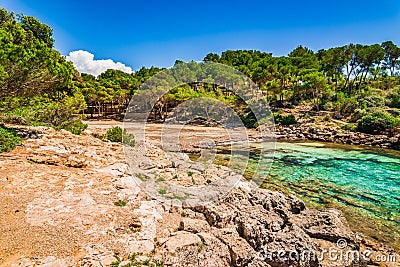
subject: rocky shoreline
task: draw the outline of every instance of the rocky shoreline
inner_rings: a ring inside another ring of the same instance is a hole
[[[138,153],[130,173],[120,144],[102,141],[92,136],[94,130],[90,127],[80,136],[43,127],[26,127],[14,126],[27,137],[23,144],[10,152],[1,154],[0,210],[4,216],[1,220],[0,229],[3,234],[0,240],[0,266],[208,266],[316,266],[328,267],[339,266],[399,266],[400,255],[390,248],[352,231],[339,210],[315,210],[307,208],[303,201],[294,196],[263,189],[252,189],[249,182],[242,180],[226,195],[221,195],[217,201],[200,206],[162,204],[144,192],[135,182],[133,177],[154,176],[182,184],[190,183],[195,179],[200,182],[209,180],[208,176],[219,176],[218,171],[232,175],[223,168],[210,167],[189,173],[172,154],[167,157],[157,142],[152,140],[136,144],[139,152],[142,148],[145,153]],[[393,256],[397,261],[383,263],[376,259],[378,255],[388,257]],[[339,258],[340,254],[349,253],[360,256],[359,262],[354,258]]]
[[[400,133],[394,134],[385,134],[375,135],[356,132],[346,131],[337,126],[332,126],[320,125],[313,123],[300,123],[302,124],[290,125],[291,126],[276,125],[276,136],[277,140],[284,140],[293,141],[308,140],[324,142],[329,142],[342,144],[371,146],[383,148],[388,148],[398,150],[400,150]]]

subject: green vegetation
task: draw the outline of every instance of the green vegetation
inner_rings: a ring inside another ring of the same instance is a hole
[[[173,197],[174,199],[183,200],[184,200],[190,197],[192,195],[188,193],[186,193],[182,196],[183,195],[175,195],[174,193]]]
[[[379,116],[385,122],[376,124],[370,132],[377,133],[397,126],[395,122],[399,118],[400,98],[400,48],[390,40],[379,44],[365,45],[351,43],[343,46],[313,51],[307,47],[299,46],[285,56],[274,56],[270,53],[252,50],[228,50],[220,54],[210,53],[205,56],[204,61],[221,63],[237,69],[251,78],[260,89],[263,101],[256,104],[274,107],[274,111],[281,108],[311,107],[315,111],[322,110],[332,112],[332,118],[358,124],[355,130],[367,131],[364,126],[374,119],[364,116],[376,112],[390,112],[393,118]],[[33,125],[44,125],[65,129],[78,134],[87,127],[79,121],[85,112],[89,117],[108,115],[121,117],[131,97],[139,91],[144,82],[163,69],[155,67],[141,69],[130,74],[117,70],[108,70],[96,77],[90,74],[78,73],[70,63],[57,51],[53,49],[52,29],[35,18],[22,15],[17,16],[0,8],[0,118],[3,122]],[[237,74],[227,73],[224,68],[202,69],[195,61],[184,64],[178,60],[168,72],[173,78],[170,82],[174,84],[184,84],[174,88],[161,98],[154,107],[149,120],[163,121],[171,111],[185,101],[191,99],[212,98],[230,107],[236,112],[247,127],[258,127],[254,115],[242,98],[232,92],[239,79]],[[123,139],[126,144],[135,145],[134,137],[117,128],[108,133],[106,138],[117,143]],[[297,124],[296,117],[277,113],[275,117],[276,122],[284,125]],[[143,94],[143,106],[148,103],[149,96]],[[200,83],[184,83],[195,79],[204,81]],[[255,96],[256,92],[250,91],[245,94]],[[199,104],[194,107],[199,110],[204,107]],[[209,105],[207,112],[212,112],[213,107]],[[216,73],[224,79],[214,78]]]
[[[122,142],[122,135],[123,129],[117,126],[110,129],[108,130],[104,136],[104,138],[112,142]]]
[[[142,181],[147,181],[149,178],[147,176],[140,173],[136,173],[135,176]]]
[[[166,180],[164,179],[166,178],[160,177],[156,179],[156,182],[162,182]]]
[[[186,212],[184,211],[181,212],[181,217],[187,217],[188,216]]]
[[[250,77],[259,87],[265,100],[265,105],[269,104],[274,110],[282,108],[294,108],[298,106],[310,106],[315,111],[322,110],[332,112],[330,118],[339,119],[349,122],[356,122],[368,113],[378,110],[384,111],[390,109],[393,115],[398,117],[400,102],[400,79],[397,75],[400,62],[400,49],[392,42],[388,41],[381,44],[368,45],[352,44],[315,52],[303,46],[299,46],[286,56],[276,57],[269,53],[251,50],[228,50],[219,55],[211,53],[205,56],[204,60],[225,64],[234,67]],[[203,97],[213,98],[221,101],[235,110],[247,127],[256,127],[254,116],[240,97],[231,93],[229,84],[217,86],[218,81],[210,79],[206,82],[182,85],[175,88],[159,100],[152,114],[154,120],[163,120],[169,111],[188,99]],[[183,64],[178,60],[169,73],[183,73],[187,75],[181,79],[188,80],[194,77],[211,76],[201,72],[194,62]],[[276,122],[285,125],[297,124],[297,120],[294,115],[276,113],[274,117]],[[148,76],[140,77],[144,73],[148,73],[155,68],[146,72],[144,68],[139,72],[132,75],[132,81],[145,81]],[[228,73],[226,79],[233,81],[238,78]],[[132,91],[138,91],[141,83],[137,82],[138,87]],[[387,130],[380,127],[380,131]]]
[[[138,256],[142,256],[144,254],[141,252],[137,252],[139,253],[134,253],[129,256],[128,259],[130,261],[130,265],[128,266],[146,266],[163,267],[164,265],[164,263],[163,262],[159,260],[155,260],[150,258],[147,258],[142,261],[138,260]]]
[[[160,189],[159,191],[159,195],[160,194],[162,195],[167,194],[167,190],[165,189]]]
[[[198,248],[198,251],[199,253],[204,249],[205,245],[204,241],[203,240],[201,244]]]
[[[16,130],[9,129],[2,126],[0,126],[0,153],[3,152],[7,152],[13,149],[16,145],[20,144],[22,140],[21,139],[15,131]]]
[[[357,131],[357,124],[353,123],[348,123],[342,127],[343,129],[347,131],[351,131],[353,132]]]
[[[125,201],[120,200],[114,203],[116,206],[126,206],[127,204],[127,202]]]
[[[276,113],[274,116],[275,122],[284,125],[290,125],[297,124],[297,121],[294,115],[293,114],[283,115],[285,114]]]
[[[127,133],[126,129],[124,129],[122,134],[123,138],[122,137],[123,144],[133,147],[135,146],[136,142],[134,138],[134,135]]]
[[[134,145],[135,147],[135,140],[133,135],[127,133],[126,129],[123,130],[121,127],[117,126],[115,126],[107,131],[102,138],[102,139],[111,141],[112,142],[123,142],[123,143],[133,147]]]
[[[344,46],[325,49],[315,52],[300,45],[287,56],[275,57],[271,54],[252,50],[225,51],[220,55],[209,53],[204,60],[226,64],[235,67],[251,77],[264,93],[269,104],[275,108],[285,107],[290,108],[299,105],[312,106],[315,111],[324,110],[332,112],[336,118],[351,122],[356,122],[364,116],[374,111],[383,112],[390,110],[393,116],[398,118],[400,103],[400,79],[398,75],[400,64],[400,48],[390,41],[386,41],[381,44],[366,45],[358,44],[349,44]],[[297,123],[294,116],[277,113],[274,116],[277,123],[288,125]],[[392,123],[390,118],[385,118],[386,123],[379,123],[370,133],[377,133],[395,127],[396,123]],[[364,119],[355,130],[367,131],[363,127]]]
[[[111,263],[111,267],[117,267],[119,266],[121,262],[121,258],[119,256],[117,252],[114,252],[114,253],[113,257],[116,258],[116,261],[115,261]]]
[[[33,125],[41,125],[52,126],[58,129],[66,129],[78,134],[87,127],[80,122],[80,114],[86,107],[84,96],[78,86],[80,76],[71,63],[67,61],[59,52],[53,49],[52,29],[33,17],[21,15],[16,16],[0,8],[0,118],[3,122]]]
[[[357,130],[361,132],[367,133],[371,133],[380,132],[387,129],[392,129],[399,126],[400,124],[400,120],[397,118],[387,113],[379,110],[364,116],[359,120],[357,122]]]

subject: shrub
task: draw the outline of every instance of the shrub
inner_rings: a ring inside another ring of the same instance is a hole
[[[394,108],[400,108],[400,88],[396,89],[398,90],[393,90],[393,92],[392,93],[388,95],[388,106]]]
[[[356,109],[352,115],[351,116],[349,121],[352,122],[356,122],[364,116],[366,116],[368,114],[367,110],[363,109]]]
[[[105,135],[104,138],[112,142],[122,142],[122,132],[123,132],[121,127],[116,126],[111,129],[108,130]]]
[[[253,114],[252,114],[245,116],[241,117],[241,119],[245,127],[250,128],[254,128],[258,126],[257,124],[257,120]]]
[[[135,143],[134,135],[127,133],[126,129],[124,129],[123,132],[123,144],[125,144],[132,147],[135,146],[136,142]]]
[[[294,115],[292,114],[284,115],[280,114],[276,114],[274,117],[276,123],[278,123],[282,125],[290,125],[297,124],[297,121]]]
[[[386,112],[377,110],[379,111],[374,111],[373,113],[363,116],[362,118],[357,121],[357,131],[363,132],[366,133],[374,133],[383,131],[387,129],[391,129],[396,127],[399,126],[399,121],[400,120]]]
[[[396,95],[392,95],[391,98],[389,105],[391,107],[396,108],[400,108],[400,94]]]
[[[338,101],[336,103],[336,111],[340,112],[343,115],[349,115],[353,113],[359,106],[359,104],[356,98],[352,97],[347,97],[344,95],[340,95],[340,97],[338,97]]]
[[[14,130],[6,128],[2,126],[0,126],[0,153],[3,152],[7,152],[12,150],[16,145],[20,144],[22,140],[19,136]]]
[[[381,107],[385,105],[385,100],[382,96],[376,95],[370,95],[365,97],[361,99],[360,100],[360,105],[364,107]]]
[[[133,147],[135,144],[135,140],[133,135],[128,133],[127,133],[126,129],[122,130],[122,128],[118,126],[117,126],[110,129],[109,129],[103,137],[103,138],[112,142],[122,142],[125,144]]]
[[[80,134],[88,127],[88,125],[83,123],[81,120],[74,120],[72,121],[63,123],[59,128],[61,128],[71,132],[71,133],[79,135]]]
[[[8,107],[5,109],[1,109],[3,122],[37,126],[48,126],[53,127],[58,130],[61,129],[65,129],[75,134],[79,134],[88,126],[81,122],[81,116],[76,115],[86,108],[83,96],[77,93],[72,96],[63,96],[58,100],[49,98],[47,95],[37,96],[29,98],[11,98],[0,103],[0,106]]]

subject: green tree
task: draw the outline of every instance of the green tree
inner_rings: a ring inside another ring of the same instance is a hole
[[[71,63],[66,61],[65,57],[61,56],[59,52],[51,48],[52,44],[51,31],[47,25],[42,24],[35,19],[30,17],[21,16],[21,22],[16,21],[13,14],[1,9],[0,40],[1,53],[0,54],[0,98],[18,96],[31,96],[45,92],[51,94],[57,94],[57,92],[67,87],[72,80],[75,71]],[[37,28],[42,29],[40,32]]]
[[[217,62],[219,62],[220,58],[218,54],[214,53],[210,53],[205,56],[204,61]]]
[[[308,89],[309,90],[311,90],[314,101],[314,106],[317,111],[320,109],[319,104],[321,96],[326,90],[327,88],[327,79],[319,72],[312,72],[314,73],[310,73],[306,74],[303,78],[304,82],[304,87]]]
[[[47,25],[42,23],[37,19],[33,17],[29,16],[20,15],[19,17],[20,23],[22,27],[25,31],[30,31],[35,37],[36,38],[42,41],[46,44],[51,48],[52,48],[54,43],[54,39],[52,37],[53,32],[52,28]]]
[[[384,57],[384,51],[380,45],[375,44],[373,45],[358,45],[356,49],[354,57],[355,57],[355,62],[357,62],[359,69],[356,71],[354,81],[359,77],[359,82],[357,88],[364,82],[371,69],[375,66],[380,64]]]
[[[336,90],[339,82],[343,76],[343,70],[348,63],[347,59],[344,54],[344,49],[341,47],[335,47],[327,50],[322,50],[318,51],[318,56],[320,60],[321,64],[321,70],[325,76],[330,78],[335,84]]]
[[[399,67],[400,61],[400,48],[395,45],[392,41],[387,41],[382,43],[382,45],[381,45],[385,52],[384,59],[384,64],[385,68],[389,70],[391,76],[393,76],[395,73],[396,68]]]

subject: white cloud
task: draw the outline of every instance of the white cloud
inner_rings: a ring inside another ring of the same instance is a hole
[[[95,60],[93,54],[87,51],[81,50],[77,50],[79,51],[74,51],[70,52],[68,56],[66,57],[68,61],[71,61],[77,70],[81,73],[87,73],[92,75],[97,76],[108,69],[115,69],[120,70],[124,72],[131,73],[133,72],[132,68],[120,62],[115,62],[111,59],[99,60]]]

